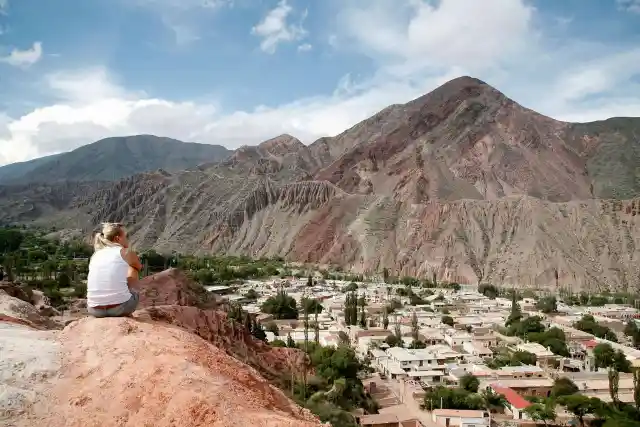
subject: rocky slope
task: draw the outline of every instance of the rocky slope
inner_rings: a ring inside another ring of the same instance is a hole
[[[139,173],[161,169],[176,171],[195,167],[202,163],[224,160],[231,152],[224,147],[217,145],[187,143],[169,138],[146,135],[132,136],[107,138],[79,148],[69,152],[21,163],[0,167],[0,183],[9,184],[19,184],[39,182],[70,181],[113,181]]]
[[[137,311],[132,318],[93,319],[85,318],[72,322],[61,331],[37,331],[28,320],[14,319],[15,311],[7,311],[5,306],[26,303],[14,297],[12,304],[0,304],[0,425],[17,427],[98,425],[103,426],[218,426],[223,427],[252,425],[268,427],[319,426],[317,419],[307,411],[297,406],[270,382],[289,375],[304,364],[299,351],[290,349],[274,349],[252,338],[242,326],[228,321],[223,313],[180,304],[202,304],[202,300],[195,288],[178,271],[170,270],[145,279],[138,284],[142,294],[141,305],[147,307]]]
[[[308,146],[286,134],[253,147],[244,147],[222,162],[179,173],[160,172],[138,175],[90,190],[83,190],[53,206],[38,188],[39,202],[17,209],[28,191],[0,190],[0,207],[14,204],[0,211],[0,221],[40,221],[63,227],[88,229],[101,220],[122,220],[131,225],[134,242],[162,250],[209,251],[262,256],[279,255],[301,261],[334,263],[368,272],[380,272],[385,266],[395,274],[409,274],[470,283],[485,281],[498,284],[584,288],[640,289],[640,276],[637,271],[640,241],[636,215],[640,209],[640,119],[620,118],[585,124],[562,123],[524,108],[484,82],[464,76],[404,105],[393,105],[335,137],[321,139]]]

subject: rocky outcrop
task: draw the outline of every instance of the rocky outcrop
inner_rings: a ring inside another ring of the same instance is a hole
[[[228,320],[225,313],[182,304],[198,304],[202,302],[188,279],[177,270],[171,270],[143,279],[138,285],[142,295],[149,289],[155,295],[141,298],[141,307],[132,318],[114,318],[100,319],[86,317],[68,324],[62,331],[38,331],[35,323],[36,309],[31,305],[32,314],[22,316],[20,310],[9,311],[17,318],[0,314],[0,424],[14,427],[99,425],[105,427],[150,425],[164,427],[179,425],[186,427],[221,426],[308,427],[321,425],[311,413],[299,407],[273,385],[286,377],[290,379],[306,363],[301,351],[289,349],[275,349],[255,339],[240,325]],[[6,312],[5,298],[28,304],[0,292],[0,313]],[[170,305],[155,305],[159,301]]]
[[[0,315],[17,320],[20,324],[28,325],[36,329],[61,329],[63,325],[60,323],[41,314],[40,310],[33,306],[32,304],[21,299],[16,298],[9,295],[4,291],[0,289]]]
[[[171,268],[162,272],[148,276],[142,279],[134,285],[135,290],[139,292],[140,298],[139,307],[152,307],[166,305],[191,306],[202,308],[215,308],[216,304],[215,298],[200,286],[189,280],[181,270]]]
[[[4,281],[0,281],[0,290],[5,292],[8,295],[26,302],[32,302],[34,295],[33,290],[25,284],[14,282]]]
[[[274,348],[256,339],[241,325],[228,319],[224,312],[213,310],[201,310],[194,307],[180,306],[159,306],[147,308],[137,312],[136,316],[142,319],[149,319],[177,326],[197,335],[246,364],[253,367],[266,378],[273,382],[280,383],[291,378],[292,373],[295,378],[302,377],[306,360],[304,353],[298,350],[285,348]]]
[[[150,425],[164,427],[179,425],[184,427],[207,426],[319,426],[311,414],[293,404],[282,392],[271,385],[255,371],[194,334],[170,325],[123,318],[103,319],[86,318],[70,324],[59,336],[62,356],[62,370],[49,393],[47,405],[38,406],[26,425],[69,426],[75,425],[126,426]]]

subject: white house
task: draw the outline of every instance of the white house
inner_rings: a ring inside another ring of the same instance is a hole
[[[480,410],[466,410],[444,409],[434,409],[432,412],[432,421],[439,425],[447,427],[489,427],[491,424],[491,417],[489,412]],[[434,406],[438,404],[433,401]]]

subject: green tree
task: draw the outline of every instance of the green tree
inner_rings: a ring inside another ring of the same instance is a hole
[[[401,328],[400,324],[398,320],[398,316],[395,317],[394,328],[394,334],[398,339],[402,340]]]
[[[465,390],[469,392],[477,393],[480,383],[477,377],[473,375],[468,373],[463,376],[460,380],[460,387]]]
[[[536,365],[536,358],[535,354],[525,351],[517,351],[512,354],[511,359],[512,364],[517,365],[515,366],[522,365]]]
[[[606,343],[602,343],[595,346],[593,352],[595,368],[607,368],[614,365],[615,353],[613,349],[610,344]]]
[[[255,301],[260,297],[260,296],[256,290],[254,289],[250,289],[245,293],[244,297],[250,300]]]
[[[617,350],[613,357],[613,367],[616,371],[620,372],[629,373],[631,372],[631,364],[624,354],[621,350]]]
[[[347,293],[345,300],[344,312],[345,324],[348,325],[356,325],[358,322],[358,315],[357,296],[355,291],[350,291],[352,292]]]
[[[602,406],[602,402],[596,398],[592,398],[579,394],[572,394],[574,395],[562,396],[556,401],[563,406],[577,418],[581,426],[585,427],[584,417],[590,414],[594,414],[600,410]]]
[[[434,409],[438,408],[443,409],[476,410],[482,408],[483,402],[479,396],[473,398],[471,393],[461,388],[449,388],[442,386],[438,386],[433,389],[425,393],[422,408],[426,410]]]
[[[14,252],[18,250],[20,246],[24,239],[24,234],[20,230],[16,229],[6,228],[2,228],[0,231],[0,253],[5,253]]]
[[[516,294],[515,289],[512,294],[512,303],[511,310],[510,314],[505,323],[505,326],[509,327],[514,324],[519,322],[522,318],[522,311],[520,306],[518,303],[517,292]]]
[[[401,339],[396,336],[396,335],[391,334],[386,337],[384,342],[391,347],[402,347],[403,343]]]
[[[447,325],[452,326],[454,325],[454,320],[451,316],[445,315],[446,316],[442,316],[441,321],[442,323]]]
[[[387,309],[383,310],[383,329],[387,330],[389,325],[388,311],[386,310]]]
[[[389,277],[389,271],[386,267],[384,268],[383,269],[383,279],[384,283],[388,283]]]
[[[348,284],[344,290],[344,292],[353,292],[357,291],[358,287],[356,283],[352,282]]]
[[[314,283],[313,280],[312,276],[310,275],[309,274],[307,281],[307,285],[308,287],[312,287]]]
[[[71,286],[71,280],[68,274],[63,272],[58,277],[58,286],[61,288],[66,288]]]
[[[413,311],[411,321],[412,338],[414,342],[420,341],[419,340],[419,325],[417,315],[415,311]]]
[[[298,311],[297,304],[294,298],[290,296],[282,289],[280,289],[275,296],[270,297],[262,304],[261,309],[262,313],[267,313],[273,315],[275,319],[298,319]]]
[[[262,326],[259,322],[255,321],[254,321],[252,325],[252,329],[251,332],[254,337],[262,341],[266,342],[267,337],[265,332]]]
[[[266,331],[272,332],[275,336],[279,336],[279,329],[276,323],[274,322],[268,322],[266,326]]]
[[[584,315],[580,320],[574,323],[575,328],[593,335],[600,338],[606,339],[613,342],[617,342],[617,337],[615,333],[609,328],[601,325],[595,321],[594,317],[590,315]]]
[[[304,297],[301,300],[302,309],[307,311],[311,314],[320,313],[322,312],[324,307],[322,305],[318,300],[314,298]]]
[[[478,292],[484,295],[490,299],[494,299],[499,295],[499,291],[497,287],[493,285],[489,284],[481,284],[478,288]]]
[[[287,347],[291,348],[295,348],[297,347],[295,342],[292,337],[290,333],[287,336],[287,344],[286,342]]]
[[[482,407],[491,412],[495,412],[500,411],[507,406],[507,401],[504,395],[495,393],[493,389],[488,388],[481,391],[480,396],[482,400]]]
[[[619,385],[619,372],[613,367],[608,368],[608,375],[609,389],[611,400],[615,404],[619,401],[618,397]]]
[[[636,410],[640,412],[640,368],[635,368],[633,371],[633,392],[634,402],[636,406]]]
[[[553,313],[557,313],[557,300],[555,296],[548,296],[540,299],[536,302],[536,308],[542,312],[546,314]]]
[[[551,397],[557,398],[561,396],[565,396],[574,394],[578,392],[579,390],[575,383],[568,378],[564,377],[559,377],[554,380],[553,386],[551,390]]]
[[[633,319],[626,324],[624,331],[625,335],[631,337],[632,342],[632,346],[636,348],[640,347],[640,329],[637,325]]]
[[[269,343],[273,347],[287,347],[287,343],[284,341],[277,339],[276,339]]]
[[[541,403],[535,403],[525,408],[524,411],[533,420],[537,422],[543,422],[545,427],[549,421],[554,421],[556,417],[555,407],[555,403],[552,401],[543,404]]]

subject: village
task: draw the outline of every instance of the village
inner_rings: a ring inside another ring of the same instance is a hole
[[[361,360],[368,362],[371,373],[362,381],[380,406],[379,413],[357,417],[360,425],[374,427],[426,427],[445,426],[478,427],[494,425],[533,425],[548,421],[568,425],[577,417],[562,406],[554,407],[546,419],[535,406],[554,393],[554,388],[563,383],[576,384],[578,394],[606,402],[612,401],[609,372],[598,354],[598,346],[623,357],[623,368],[616,370],[618,379],[614,397],[618,402],[634,403],[634,378],[629,367],[640,368],[640,350],[633,347],[634,336],[629,336],[629,329],[637,330],[638,310],[626,304],[568,305],[549,295],[533,298],[510,298],[479,291],[477,285],[461,285],[425,289],[404,284],[290,277],[267,280],[247,280],[240,286],[208,286],[208,291],[254,315],[265,328],[268,343],[285,346],[288,341],[300,346],[307,340],[326,346],[350,345]],[[504,397],[495,409],[450,409],[442,396],[434,395],[433,389],[467,387],[468,378],[474,378],[476,392]],[[299,307],[309,307],[309,301],[315,301],[311,310],[300,312],[297,318],[283,318],[277,314],[264,312],[265,303],[279,294],[292,298]],[[351,305],[357,312],[350,312],[349,298],[358,300]],[[577,328],[598,328],[594,334]]]

